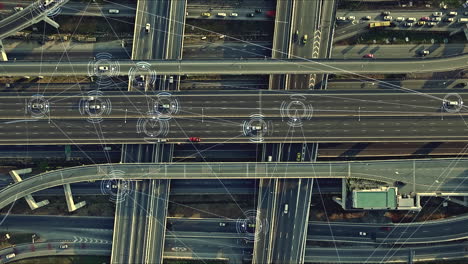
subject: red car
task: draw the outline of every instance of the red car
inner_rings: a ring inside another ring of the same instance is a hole
[[[430,21],[430,18],[426,16],[425,17],[421,17],[421,19],[419,20],[424,21]]]
[[[372,54],[368,53],[370,54],[366,54],[362,57],[365,58],[375,58],[374,54]]]
[[[200,137],[189,137],[189,141],[192,142],[200,142],[201,141]]]

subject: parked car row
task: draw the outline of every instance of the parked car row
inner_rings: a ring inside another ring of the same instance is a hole
[[[215,14],[217,15],[215,16],[220,17],[225,17],[229,16],[230,17],[238,17],[239,15],[238,13],[234,12],[233,12],[228,15],[228,14],[224,12],[220,12]],[[261,9],[255,9],[255,11],[246,15],[248,17],[253,17],[256,15],[254,14],[258,14],[262,13],[262,11]],[[213,15],[209,12],[203,12],[202,11],[201,16],[207,18],[212,16]],[[210,10],[212,10],[211,8]],[[187,14],[188,16],[188,13]]]
[[[390,11],[384,11],[380,14],[383,21],[390,21],[403,22],[403,26],[409,27],[414,25],[413,22],[420,26],[426,25],[429,26],[435,26],[439,22],[446,22],[451,23],[456,21],[455,17],[459,14],[457,13],[459,12],[451,11],[445,14],[441,12],[434,12],[429,16],[424,16],[419,19],[412,17],[404,18],[406,17],[392,17]],[[356,16],[351,15],[347,17],[343,16],[338,16],[336,19],[337,22],[351,22],[356,20]],[[363,20],[372,20],[372,16],[365,16],[360,19]],[[457,21],[460,23],[465,23],[466,18],[461,18]],[[464,12],[464,16],[468,16],[468,12]],[[392,25],[396,27],[396,24]]]

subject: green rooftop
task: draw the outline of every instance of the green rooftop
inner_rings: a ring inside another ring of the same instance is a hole
[[[397,205],[396,189],[393,187],[389,188],[369,190],[354,190],[352,199],[353,201],[353,208],[372,209],[396,209]]]

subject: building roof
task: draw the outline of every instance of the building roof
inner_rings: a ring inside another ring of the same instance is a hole
[[[397,192],[395,187],[386,187],[381,189],[363,190],[354,190],[352,199],[354,208],[371,209],[395,209],[397,206]]]

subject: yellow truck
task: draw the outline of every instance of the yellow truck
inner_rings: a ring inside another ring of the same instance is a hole
[[[387,27],[391,26],[391,22],[389,21],[386,21],[382,22],[373,22],[369,23],[369,28]]]

